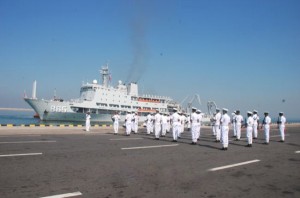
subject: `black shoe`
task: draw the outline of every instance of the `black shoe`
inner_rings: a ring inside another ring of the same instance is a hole
[[[235,139],[235,141],[240,141],[240,139]]]
[[[178,139],[181,139],[181,137],[178,137]]]
[[[250,147],[250,144],[249,144],[244,147]]]
[[[224,146],[223,148],[222,146],[221,150],[225,150]]]
[[[114,135],[117,135],[117,133],[114,133]]]
[[[284,140],[280,140],[279,142],[284,142]]]
[[[224,150],[228,150],[227,146],[225,149],[224,147]]]
[[[177,140],[173,140],[172,142],[177,142]]]
[[[249,147],[252,147],[252,144],[250,144]]]
[[[234,135],[233,138],[234,138],[238,137]]]
[[[268,142],[264,142],[263,144],[268,145],[269,143]]]
[[[155,140],[159,140],[159,138],[155,138]]]
[[[252,138],[255,139],[257,139],[257,137]]]

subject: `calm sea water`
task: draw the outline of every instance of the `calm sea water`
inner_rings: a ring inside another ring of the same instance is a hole
[[[86,123],[84,122],[77,122],[51,121],[42,121],[39,119],[34,117],[35,112],[31,111],[6,111],[0,110],[0,123],[1,125],[6,124],[23,125],[22,124],[26,125],[33,124],[44,124],[55,125],[66,124],[64,125],[72,124],[77,125],[81,124],[83,125]],[[113,124],[104,122],[102,123],[90,123],[93,124]]]

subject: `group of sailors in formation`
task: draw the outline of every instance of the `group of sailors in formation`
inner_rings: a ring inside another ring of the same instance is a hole
[[[149,113],[145,122],[146,131],[147,135],[154,133],[156,141],[161,137],[165,137],[172,127],[173,142],[177,142],[183,132],[186,124],[191,133],[192,139],[191,145],[196,145],[200,137],[202,118],[201,110],[197,109],[193,107],[191,115],[180,112],[175,108],[173,110],[173,114],[165,113],[160,113],[157,109],[156,113]],[[211,119],[212,132],[216,139],[215,142],[222,142],[222,150],[227,150],[229,142],[229,125],[232,124],[233,134],[235,141],[239,141],[241,138],[241,130],[242,126],[246,127],[247,147],[252,147],[253,139],[257,139],[260,119],[256,110],[247,112],[247,117],[244,124],[244,119],[239,110],[234,111],[231,118],[228,114],[228,109],[224,108],[221,110],[217,108]],[[137,112],[133,112],[127,111],[125,121],[126,135],[128,136],[132,133],[138,133],[138,129],[139,117]],[[264,129],[265,140],[264,144],[269,144],[271,119],[268,112],[264,112],[264,117],[261,125],[261,129]],[[281,138],[281,142],[285,142],[285,133],[284,135],[286,119],[281,111],[280,113],[277,122]],[[120,116],[117,112],[112,117],[113,122],[114,134],[118,134],[119,126]],[[86,116],[86,130],[89,131],[90,123],[90,116],[89,112]]]

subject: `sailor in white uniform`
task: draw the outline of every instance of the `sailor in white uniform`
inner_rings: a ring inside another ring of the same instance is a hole
[[[133,130],[136,135],[138,132],[138,127],[139,117],[137,112],[135,112],[134,119],[134,129]]]
[[[236,119],[235,121],[236,117],[236,112],[235,110],[232,114],[232,126],[233,132],[233,136],[235,139],[237,135],[236,130]]]
[[[161,117],[162,129],[162,137],[165,137],[166,135],[168,122],[167,118],[167,114],[165,112],[164,115],[163,113]]]
[[[115,135],[118,134],[119,124],[120,117],[118,113],[119,112],[115,112],[115,114],[116,115],[112,116],[113,123],[114,133]]]
[[[180,133],[179,138],[183,132],[184,133],[185,124],[186,120],[186,118],[183,112],[182,111],[180,116],[181,122],[181,126]]]
[[[255,110],[253,111],[253,115],[252,117],[254,121],[253,126],[253,132],[254,134],[253,139],[257,139],[258,135],[259,120],[259,117],[257,113],[259,113]]]
[[[213,136],[216,136],[215,123],[215,117],[216,113],[213,113],[213,116],[210,120],[211,125],[213,134]]]
[[[190,114],[186,114],[187,126],[189,132],[191,129],[191,118]]]
[[[265,116],[262,123],[262,127],[264,128],[265,138],[265,142],[263,143],[267,145],[268,144],[269,144],[270,131],[271,117],[270,119],[269,114],[268,112],[264,112],[264,116]]]
[[[167,120],[167,130],[166,128],[167,133],[169,133],[171,128],[170,114],[168,113],[166,114]]]
[[[201,110],[197,109],[196,111],[197,119],[198,123],[197,121],[197,140],[200,140],[201,127],[202,121],[202,117]]]
[[[125,119],[126,133],[127,136],[131,136],[130,135],[132,128],[132,115],[130,111],[127,111],[127,113]]]
[[[196,108],[192,107],[192,112],[190,121],[191,123],[191,129],[192,143],[190,144],[195,145],[196,145],[197,141],[197,119]]]
[[[222,141],[222,146],[223,144],[222,150],[227,150],[228,148],[229,141],[228,139],[229,133],[228,135],[229,131],[230,118],[227,113],[229,109],[223,108],[223,114],[221,118],[221,125]]]
[[[147,134],[148,135],[150,135],[151,131],[152,120],[152,116],[150,112],[147,116],[146,124]]]
[[[154,123],[155,129],[155,139],[158,140],[159,140],[161,129],[161,116],[158,110],[157,110],[155,115],[154,118],[155,125]]]
[[[244,116],[240,115],[240,110],[237,110],[236,113],[235,121],[236,133],[236,141],[239,141],[241,137],[241,128],[243,121],[244,123],[243,118],[243,117]]]
[[[216,142],[220,142],[221,131],[220,130],[220,124],[221,116],[220,109],[216,108],[216,114],[214,119],[215,121],[216,138]]]
[[[252,141],[253,141],[252,137],[253,129],[254,121],[252,117],[252,112],[248,111],[247,114],[248,118],[247,119],[247,130],[246,128],[247,137],[248,145],[247,143],[246,147],[252,147]]]
[[[131,128],[131,132],[135,132],[135,113],[133,110],[131,113],[132,117]]]
[[[179,132],[180,128],[180,117],[178,113],[177,114],[177,110],[175,107],[173,110],[174,113],[170,116],[172,117],[170,117],[172,125],[173,137],[173,142],[177,142]]]
[[[285,140],[285,127],[286,119],[283,112],[280,112],[279,115],[277,123],[278,125],[281,138],[280,142],[284,142]]]
[[[90,132],[90,125],[91,127],[90,123],[91,115],[90,117],[90,113],[89,110],[86,114],[86,121],[85,124],[87,133],[89,130]]]

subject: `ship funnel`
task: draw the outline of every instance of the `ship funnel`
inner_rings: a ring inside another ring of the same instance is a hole
[[[37,82],[36,79],[33,83],[32,95],[32,99],[36,99],[36,88]]]

